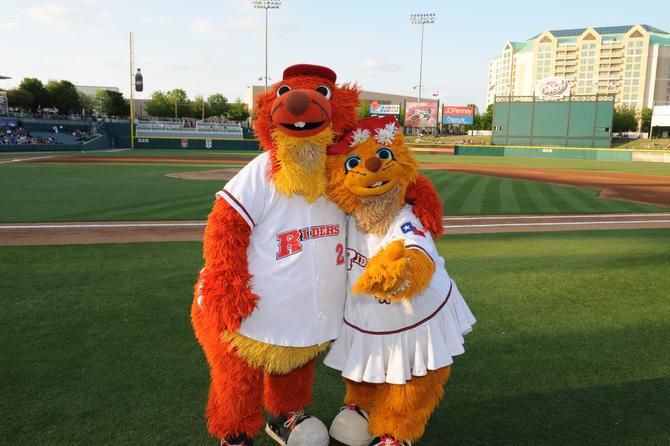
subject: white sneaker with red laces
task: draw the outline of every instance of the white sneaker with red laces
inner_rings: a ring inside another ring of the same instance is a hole
[[[369,446],[412,446],[412,442],[400,442],[393,437],[389,435],[382,435],[384,436],[374,438]]]
[[[270,415],[265,429],[267,434],[281,446],[328,446],[330,441],[327,428],[320,420],[302,411],[298,411],[276,417]]]
[[[373,437],[368,430],[368,414],[363,410],[354,404],[350,404],[341,408],[339,414],[334,418],[329,431],[332,438],[348,446],[368,446]]]

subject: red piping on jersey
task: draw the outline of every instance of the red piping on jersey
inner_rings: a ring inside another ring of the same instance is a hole
[[[413,329],[435,317],[446,304],[450,297],[453,287],[453,282],[451,282],[449,291],[444,301],[440,305],[432,314],[418,322],[409,326],[400,329],[388,331],[371,331],[362,329],[352,324],[345,319],[344,318],[344,323],[350,327],[356,330],[365,334],[380,335],[384,335],[395,334]]]
[[[249,219],[252,223],[253,226],[255,226],[255,222],[246,209],[232,194],[227,191],[227,190],[223,189],[222,192],[224,192],[229,198],[233,200],[236,205],[240,208]]]
[[[411,245],[405,245],[405,248],[412,249],[417,249],[423,251],[430,259],[434,264],[435,262],[431,255],[422,247],[418,245],[414,244],[409,244]]]

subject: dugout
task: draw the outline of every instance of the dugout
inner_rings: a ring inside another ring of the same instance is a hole
[[[613,118],[614,114],[614,95],[571,95],[563,98],[546,101],[533,96],[508,96],[496,97],[493,109],[492,144],[497,145],[532,146],[549,146],[611,148]]]

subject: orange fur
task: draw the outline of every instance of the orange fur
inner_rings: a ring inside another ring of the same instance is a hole
[[[432,182],[422,174],[417,174],[416,181],[408,186],[405,197],[406,201],[413,206],[413,212],[421,221],[423,225],[433,236],[436,241],[440,238],[443,233],[443,206],[442,201]]]
[[[250,314],[255,307],[258,297],[251,290],[250,282],[252,278],[247,268],[247,251],[251,229],[244,219],[224,199],[217,199],[209,216],[204,238],[204,254],[205,266],[200,276],[198,284],[202,285],[201,293],[203,297],[201,304],[206,314],[216,322],[219,333],[223,331],[236,331],[239,327],[242,319]]]
[[[314,378],[316,359],[314,359],[303,366],[285,375],[271,374],[265,374],[264,379],[264,404],[266,409],[275,415],[301,410],[311,403],[312,393],[312,385]]]
[[[429,419],[444,394],[444,386],[448,380],[451,370],[451,365],[437,370],[428,372],[427,376],[413,378],[405,384],[401,385],[387,384],[377,384],[374,406],[369,418],[369,431],[375,436],[390,435],[402,442],[413,442],[422,437]]]
[[[403,240],[396,240],[383,249],[370,259],[364,271],[352,288],[353,292],[357,294],[368,294],[373,295],[383,300],[388,299],[392,301],[403,299],[410,299],[419,294],[428,286],[435,270],[434,262],[422,251],[405,248]]]
[[[357,382],[344,378],[346,392],[344,401],[346,405],[354,404],[369,413],[373,409],[377,390],[379,385],[365,382]]]

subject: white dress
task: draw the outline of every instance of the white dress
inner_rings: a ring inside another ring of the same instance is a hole
[[[449,276],[429,232],[423,229],[419,219],[414,215],[410,206],[406,206],[395,218],[386,234],[382,236],[366,234],[358,230],[355,220],[352,216],[348,223],[347,253],[348,285],[342,329],[325,360],[325,364],[342,372],[343,377],[358,382],[404,384],[414,376],[424,376],[431,370],[436,370],[453,363],[453,356],[463,353],[464,335],[470,332],[476,321],[455,284]],[[420,295],[408,300],[402,300],[392,303],[380,302],[372,295],[352,295],[351,288],[363,272],[369,259],[395,240],[403,240],[406,248],[422,250],[435,262],[435,272],[428,287]]]

